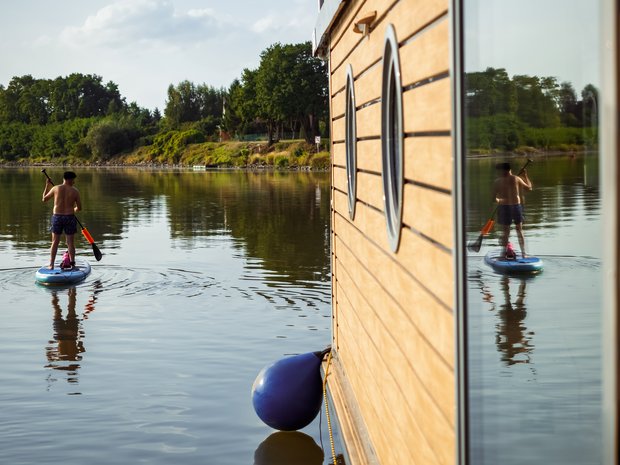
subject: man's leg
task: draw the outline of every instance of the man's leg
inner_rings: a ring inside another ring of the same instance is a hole
[[[503,250],[503,254],[505,255],[506,249],[508,242],[510,231],[510,225],[502,225],[502,230],[501,245]]]
[[[516,226],[516,230],[523,258],[527,257],[526,256],[525,247],[525,243],[523,231],[523,223],[518,223],[514,226]]]
[[[73,266],[75,263],[75,256],[76,250],[75,252],[74,238],[74,234],[66,234],[66,242],[68,249],[70,260]]]
[[[54,264],[61,236],[58,234],[52,233],[52,242],[50,250],[50,262],[49,267],[50,269],[54,269]]]

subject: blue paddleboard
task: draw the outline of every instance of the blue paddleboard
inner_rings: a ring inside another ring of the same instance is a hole
[[[524,258],[509,259],[501,258],[502,250],[500,249],[488,252],[484,259],[485,263],[492,267],[497,272],[506,274],[517,273],[537,273],[543,270],[543,262],[540,258],[531,256]]]
[[[87,261],[83,260],[84,261],[78,261],[75,268],[71,270],[62,270],[60,267],[60,262],[58,262],[53,270],[51,270],[45,265],[38,270],[35,275],[37,282],[42,284],[59,285],[74,284],[82,281],[91,273],[91,266]]]

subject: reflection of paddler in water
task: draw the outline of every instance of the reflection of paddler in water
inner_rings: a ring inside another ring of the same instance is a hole
[[[516,297],[516,299],[513,304],[510,289],[510,277],[503,276],[500,283],[504,297],[504,304],[499,307],[498,316],[500,321],[497,325],[496,343],[498,350],[502,355],[501,360],[510,366],[516,364],[529,363],[533,346],[530,345],[533,332],[527,332],[527,329],[523,323],[527,315],[527,311],[525,303],[526,291],[526,279],[520,279]]]
[[[52,290],[53,321],[54,339],[49,341],[46,351],[48,362],[47,368],[68,372],[68,382],[77,383],[77,372],[80,367],[79,363],[82,359],[81,354],[85,352],[84,341],[84,333],[81,322],[88,318],[88,314],[94,311],[94,305],[101,287],[101,283],[97,282],[92,296],[87,303],[82,318],[77,315],[76,310],[77,291],[75,285],[67,290],[68,299],[66,316],[63,318],[63,309],[60,303],[59,290]]]

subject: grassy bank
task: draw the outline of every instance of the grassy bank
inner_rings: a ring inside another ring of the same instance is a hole
[[[8,162],[0,159],[0,163],[15,165],[48,164],[57,165],[99,165],[156,166],[204,166],[214,168],[227,168],[313,170],[327,170],[330,166],[330,153],[325,151],[316,153],[316,147],[301,140],[282,141],[269,146],[264,142],[240,142],[236,141],[216,142],[199,142],[192,139],[192,135],[185,131],[181,132],[173,131],[165,137],[156,137],[152,144],[139,147],[132,151],[103,160],[78,158],[73,156],[22,158]]]

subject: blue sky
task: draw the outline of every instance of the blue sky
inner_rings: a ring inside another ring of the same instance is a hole
[[[559,81],[571,81],[578,93],[589,82],[600,87],[600,57],[598,52],[601,36],[598,0],[466,0],[466,71],[480,71],[489,67],[506,68],[509,75],[522,74],[557,77]]]
[[[0,18],[0,84],[6,86],[12,77],[30,74],[37,78],[53,78],[76,72],[101,75],[104,82],[114,81],[128,102],[135,101],[142,107],[163,109],[168,85],[187,79],[196,83],[205,83],[216,86],[226,86],[247,67],[254,68],[259,64],[259,53],[274,42],[296,43],[310,40],[317,13],[317,0],[273,0],[262,2],[243,0],[212,1],[206,0],[22,0],[3,3]]]

